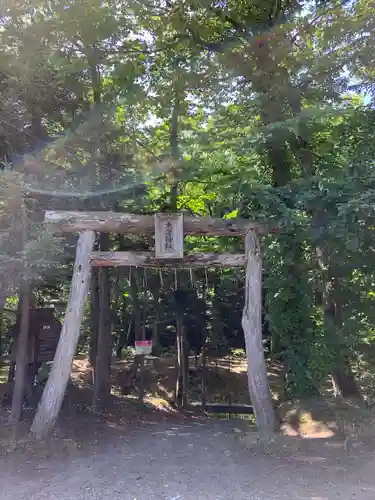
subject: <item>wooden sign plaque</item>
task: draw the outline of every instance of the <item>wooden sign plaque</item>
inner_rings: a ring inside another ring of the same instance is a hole
[[[183,214],[166,214],[155,214],[155,257],[159,259],[183,259]]]

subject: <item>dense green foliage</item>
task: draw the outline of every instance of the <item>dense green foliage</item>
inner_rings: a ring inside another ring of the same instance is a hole
[[[281,230],[264,237],[264,337],[268,356],[282,361],[287,368],[286,389],[290,396],[315,394],[331,373],[341,383],[364,353],[364,345],[374,343],[375,321],[373,302],[375,295],[373,210],[375,194],[374,155],[375,112],[372,106],[375,46],[371,34],[375,27],[371,2],[268,0],[213,2],[202,0],[159,2],[107,1],[19,0],[2,9],[0,36],[0,154],[4,165],[22,175],[25,195],[33,197],[39,211],[47,207],[90,209],[108,208],[138,213],[177,209],[198,216],[232,217],[237,215],[277,225]],[[119,347],[133,343],[133,324],[140,320],[151,333],[157,323],[161,348],[171,346],[175,307],[173,288],[186,289],[185,318],[192,345],[207,336],[212,344],[225,350],[242,347],[241,317],[244,277],[241,271],[163,274],[127,270],[111,274],[112,332]],[[242,242],[227,238],[187,238],[187,251],[241,251]],[[150,240],[112,236],[108,245],[113,249],[150,248]],[[54,283],[58,296],[67,294],[67,260],[60,259],[61,280]],[[8,194],[3,193],[2,210],[7,214],[15,212]],[[35,295],[44,304],[52,291],[40,288]],[[16,283],[4,287],[16,291]],[[81,344],[90,342],[86,333]]]

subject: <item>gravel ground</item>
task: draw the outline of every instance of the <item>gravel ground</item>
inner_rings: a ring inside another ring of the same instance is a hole
[[[369,500],[375,500],[375,481],[374,466],[364,468],[354,461],[341,462],[336,451],[334,460],[312,454],[304,458],[303,454],[288,460],[247,449],[233,432],[233,421],[219,421],[201,423],[171,424],[146,424],[140,429],[135,429],[114,443],[109,443],[97,453],[68,460],[36,460],[34,464],[26,468],[18,461],[0,459],[0,500],[103,500],[237,500],[241,499],[262,500],[335,500],[339,498]]]

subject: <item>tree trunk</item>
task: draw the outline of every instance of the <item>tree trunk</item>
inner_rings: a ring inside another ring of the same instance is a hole
[[[342,321],[340,307],[335,301],[335,318],[337,346],[337,362],[336,367],[332,372],[332,377],[336,386],[336,387],[343,398],[352,398],[361,399],[362,396],[356,380],[355,375],[352,370],[350,359],[350,351],[343,338],[342,337]]]
[[[297,311],[293,321],[281,334],[281,341],[287,348],[283,355],[283,361],[287,369],[286,390],[291,395],[300,395],[308,390],[310,394],[316,394],[316,387],[306,370],[300,370],[300,364],[295,362],[298,358],[305,366],[309,358],[309,338],[304,334],[311,327],[310,314],[307,308],[307,298],[302,295],[301,290],[303,283],[307,283],[307,275],[295,264],[305,259],[302,244],[298,241],[293,230],[283,234],[288,242],[290,256],[286,261],[291,260],[292,265],[285,264],[284,272],[286,276],[290,275],[290,280],[284,284],[288,287],[285,295],[289,297],[290,309]],[[243,59],[244,76],[251,82],[252,88],[258,95],[260,103],[260,115],[262,124],[268,126],[274,123],[282,123],[288,118],[287,107],[292,112],[294,117],[300,116],[301,110],[301,91],[294,86],[289,73],[279,58],[275,57],[269,38],[265,40],[253,47],[253,57],[247,61]],[[265,143],[265,150],[267,154],[268,163],[272,170],[272,181],[275,188],[288,185],[292,179],[295,168],[295,162],[293,154],[298,158],[302,177],[311,175],[313,168],[313,157],[308,140],[308,131],[300,122],[297,133],[297,141],[294,133],[275,129],[268,134]],[[268,300],[270,315],[274,316],[278,311],[272,312],[271,296]],[[288,208],[294,210],[294,202],[290,200],[286,202]],[[278,19],[271,17],[268,21],[272,24],[278,24]],[[292,354],[289,348],[292,344],[294,348]],[[231,62],[231,58],[227,57],[227,63]],[[277,324],[277,317],[272,323]]]
[[[322,301],[325,332],[327,339],[333,343],[333,348],[335,356],[334,366],[331,373],[334,395],[340,395],[344,398],[348,397],[361,398],[361,394],[351,367],[350,361],[349,350],[342,335],[342,307],[337,299],[338,279],[330,274],[331,266],[331,261],[328,243],[322,241],[321,244],[316,246],[316,253],[321,270],[326,272],[322,280],[322,292],[319,297]],[[319,223],[326,225],[326,216],[317,211],[316,216],[320,216]]]
[[[346,356],[341,353],[340,359],[338,363],[338,367],[332,371],[332,377],[336,390],[334,391],[344,398],[361,398],[361,395],[357,385],[355,377],[353,371],[352,371],[350,362],[347,356]]]
[[[111,390],[111,369],[112,347],[111,316],[111,293],[110,270],[106,268],[101,268],[99,278],[99,323],[98,332],[97,353],[95,366],[94,387],[94,407],[99,401],[104,405],[110,394]],[[109,234],[100,234],[100,246],[102,250],[108,250],[109,246]]]
[[[34,419],[31,428],[31,435],[40,440],[46,437],[52,431],[60,410],[63,401],[79,339],[80,329],[90,282],[91,268],[89,258],[95,239],[95,233],[91,231],[80,234],[78,242],[72,282],[65,317],[52,368]]]
[[[275,413],[272,404],[268,382],[267,373],[262,340],[262,261],[258,239],[254,231],[250,231],[246,237],[246,252],[247,256],[246,275],[245,302],[243,312],[242,325],[244,333],[248,364],[248,377],[249,391],[257,426],[260,432],[264,434],[268,434],[273,433],[276,429],[276,422]]]
[[[336,279],[332,278],[328,284],[327,282],[323,293],[324,307],[324,317],[326,330],[333,336],[335,355],[335,364],[331,375],[335,394],[347,398],[361,398],[361,394],[356,381],[355,376],[352,370],[350,362],[349,351],[342,336],[342,317],[341,308],[335,299],[335,293]]]
[[[20,298],[20,313],[21,317],[20,324],[20,330],[17,336],[16,367],[14,388],[13,392],[11,413],[9,419],[9,423],[16,424],[21,420],[23,404],[25,392],[26,381],[28,362],[28,352],[29,316],[30,294],[30,287],[27,278],[25,277],[21,281]]]
[[[179,119],[180,103],[180,98],[179,93],[177,89],[177,85],[175,85],[174,92],[174,101],[172,111],[171,121],[170,126],[170,135],[171,155],[173,162],[170,174],[171,178],[170,205],[171,212],[177,212],[178,188],[179,190],[178,179],[179,166],[178,164],[180,159],[179,150],[178,123]]]

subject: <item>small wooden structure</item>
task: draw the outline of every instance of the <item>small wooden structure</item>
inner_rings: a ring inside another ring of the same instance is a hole
[[[52,362],[54,358],[59,339],[62,325],[54,316],[54,310],[49,308],[35,308],[29,310],[29,315],[27,323],[29,325],[28,332],[26,358],[26,368],[25,377],[27,398],[30,403],[33,398],[33,388],[35,384],[35,378],[40,368],[44,362]],[[20,325],[19,319],[8,331],[7,335],[11,340],[11,344],[9,356],[10,362],[8,376],[8,384],[13,387],[13,383],[17,364],[17,341],[19,337]]]
[[[54,317],[54,310],[50,308],[37,308],[29,310],[29,326],[27,361],[29,363],[40,363],[53,361],[59,339],[62,326],[60,322]],[[8,330],[8,337],[13,339],[10,351],[10,361],[15,364],[16,358],[16,343],[19,327],[17,322]]]
[[[264,432],[272,432],[275,427],[275,418],[268,383],[262,341],[261,307],[262,303],[262,260],[258,236],[273,230],[245,219],[221,219],[206,217],[183,217],[176,214],[169,219],[174,221],[169,229],[168,241],[160,239],[166,236],[164,215],[151,216],[109,212],[83,212],[49,211],[45,213],[45,222],[55,233],[80,232],[70,295],[63,327],[50,376],[48,380],[30,432],[39,439],[44,438],[51,430],[57,418],[63,399],[79,337],[79,331],[89,286],[92,266],[136,266],[169,267],[174,268],[185,267],[189,268],[219,266],[225,267],[246,266],[245,304],[242,319],[248,362],[248,376],[249,390],[257,425]],[[156,227],[156,252],[92,252],[96,232],[113,233],[130,233],[141,234],[154,232]],[[213,236],[236,236],[245,237],[245,254],[194,254],[183,256],[181,234]],[[176,235],[175,244],[170,245],[170,234]]]

